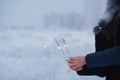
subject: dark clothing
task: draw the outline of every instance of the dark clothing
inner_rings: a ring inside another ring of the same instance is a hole
[[[118,11],[120,8],[119,9],[120,5],[120,0],[108,0],[108,4],[107,11],[111,13],[109,14],[114,14],[114,12]]]
[[[113,46],[105,40],[101,33],[99,33],[99,34],[95,36],[96,42],[96,52],[91,54],[88,54],[86,57],[87,65],[85,65],[83,70],[82,71],[78,71],[77,74],[80,75],[87,75],[85,76],[96,75],[102,77],[106,76],[106,80],[120,80],[120,46],[117,46],[113,47],[115,46],[111,47]]]
[[[99,51],[94,53],[88,54],[86,57],[86,61],[87,65],[84,66],[82,71],[78,71],[78,73],[77,71],[78,75],[87,75],[85,76],[96,75],[102,77],[104,77],[105,75],[106,79],[107,80],[120,80],[120,46],[116,46],[111,48],[110,48],[103,51]]]
[[[106,80],[120,80],[120,17],[118,17],[118,15],[116,19],[116,12],[118,13],[119,12],[120,14],[120,0],[108,0],[108,7],[106,11],[109,13],[110,17],[109,21],[105,20],[102,21],[98,23],[99,28],[94,28],[95,34],[96,34],[95,36],[95,40],[96,44],[95,42],[96,52],[94,53],[88,54],[86,57],[86,63],[88,63],[84,66],[82,71],[77,71],[77,74],[80,75],[87,75],[85,76],[96,75],[102,77],[106,76]],[[104,36],[104,32],[106,29],[106,33]],[[111,36],[111,32],[113,33]],[[106,36],[107,33],[107,38]],[[114,35],[115,34],[117,35]]]
[[[99,74],[96,75],[101,76],[106,76],[106,80],[120,80],[120,46],[116,45],[117,46],[113,46],[110,42],[109,44],[103,36],[102,33],[99,33],[99,34],[95,36],[96,44],[95,42],[96,49],[96,53],[90,54],[89,53],[86,57],[87,64],[87,68],[95,69],[97,73],[99,72]],[[96,60],[93,60],[93,56],[94,58]],[[93,72],[94,74],[94,71]]]
[[[84,70],[80,71],[77,71],[77,74],[80,75],[88,76],[95,75],[102,77],[106,76],[106,80],[120,80],[120,66],[117,66],[105,67],[91,68],[86,67],[88,66],[84,66]]]
[[[86,56],[87,66],[88,68],[101,67],[109,66],[116,65],[120,65],[120,46],[117,46],[106,50],[97,52],[95,53],[89,54]]]

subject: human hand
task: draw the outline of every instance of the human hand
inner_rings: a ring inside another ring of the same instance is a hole
[[[73,57],[70,57],[70,58],[66,60],[68,64],[68,65],[70,68],[71,69],[75,71],[78,71],[83,70],[83,67],[86,63],[85,56],[77,56]]]

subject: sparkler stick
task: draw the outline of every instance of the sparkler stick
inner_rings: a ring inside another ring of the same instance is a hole
[[[63,49],[65,48],[67,52],[69,58],[70,55],[68,47],[67,49],[67,44],[64,38],[63,39],[64,44],[65,45],[61,46],[56,39],[54,39],[59,49],[60,51],[61,49],[61,53],[62,52],[64,56],[66,56],[64,50]],[[72,80],[74,80],[73,78]]]
[[[69,50],[67,46],[67,44],[64,38],[63,37],[64,46],[67,52],[69,58],[70,55]]]
[[[60,49],[64,56],[65,56],[65,54],[62,47],[60,45],[56,39],[54,39],[59,49]]]

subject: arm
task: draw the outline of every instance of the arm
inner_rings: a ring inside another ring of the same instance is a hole
[[[120,65],[120,46],[117,46],[106,50],[94,53],[88,54],[86,57],[86,63],[88,68],[102,67],[104,67],[111,66]]]
[[[107,49],[103,51],[93,53],[89,54],[86,56],[79,56],[71,57],[67,60],[68,64],[68,65],[71,69],[75,71],[79,71],[83,70],[83,66],[85,65],[88,66],[86,67],[90,69],[93,68],[98,68],[102,67],[115,66],[120,65],[120,46],[115,46],[117,47],[112,47],[114,48]]]

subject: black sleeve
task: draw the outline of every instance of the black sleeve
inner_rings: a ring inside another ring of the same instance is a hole
[[[77,71],[77,74],[80,75],[89,76],[96,75],[102,77],[103,77],[107,74],[106,73],[107,68],[103,67],[99,68],[87,68],[86,64],[83,68],[83,70],[79,71]]]
[[[77,71],[77,74],[80,75],[87,76],[91,76],[96,75],[94,76],[104,77],[109,75],[119,76],[120,71],[119,73],[120,70],[120,66],[113,66],[103,67],[93,68],[89,68],[85,65],[83,68],[83,70],[79,71]],[[117,73],[118,74],[116,74],[116,73]],[[114,75],[114,74],[115,74],[115,75]]]
[[[86,59],[87,67],[90,68],[104,67],[111,66],[120,65],[120,46],[117,46],[106,50],[93,53],[86,55]]]

